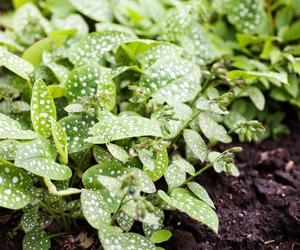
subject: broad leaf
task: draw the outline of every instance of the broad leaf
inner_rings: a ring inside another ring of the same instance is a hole
[[[38,136],[33,131],[29,130],[22,130],[21,124],[16,121],[5,115],[0,113],[0,139],[17,139],[27,140],[36,138]]]
[[[94,145],[92,151],[93,149],[93,155],[98,164],[101,164],[107,162],[119,163],[119,161],[111,155],[108,151],[101,147],[96,145]]]
[[[50,136],[52,131],[51,126],[50,118],[53,117],[52,118],[56,119],[56,108],[52,97],[44,82],[41,80],[37,80],[34,85],[32,94],[31,105],[31,118],[33,127],[35,131],[46,138]]]
[[[259,110],[263,110],[265,106],[265,98],[263,94],[259,88],[255,87],[249,87],[248,89],[247,87],[247,92],[250,98],[253,103],[257,108]]]
[[[125,163],[129,160],[129,156],[125,149],[124,149],[116,144],[108,143],[107,146],[108,151],[110,152],[112,156],[118,160],[123,163]]]
[[[134,219],[130,217],[130,216],[125,213],[121,211],[117,217],[116,220],[118,224],[124,231],[129,232],[132,227],[134,223]]]
[[[188,182],[187,185],[188,187],[194,195],[196,195],[199,199],[203,201],[213,208],[215,208],[214,205],[213,201],[212,201],[207,192],[201,185],[196,182]]]
[[[178,154],[172,157],[172,163],[176,165],[182,170],[185,172],[189,173],[191,175],[195,175],[195,169],[193,165],[189,162],[183,158]]]
[[[182,168],[177,165],[171,163],[166,170],[164,176],[166,181],[168,185],[168,189],[171,190],[183,184],[186,179],[186,173]]]
[[[104,199],[102,195],[96,191],[91,191],[86,189],[82,191],[81,196],[81,202],[83,213],[85,217],[89,223],[91,225],[95,228],[98,229],[104,226],[105,225],[109,225],[111,218],[109,211],[108,206]]]
[[[153,212],[156,216],[157,219],[158,217],[158,223],[154,225],[152,224],[142,223],[143,231],[146,237],[150,237],[152,234],[154,232],[159,229],[163,228],[164,222],[164,211],[161,209],[156,207],[154,211]]]
[[[16,154],[15,165],[37,175],[55,180],[64,180],[70,178],[72,174],[72,172],[68,166],[58,164],[54,161],[56,156],[53,152],[53,148],[49,141],[39,138],[35,140],[27,143],[23,143],[18,146],[18,149]]]
[[[143,117],[127,115],[123,114],[125,115],[113,116],[114,115],[100,117],[99,122],[94,126],[90,130],[90,134],[94,137],[90,137],[85,141],[91,143],[98,144],[102,144],[121,139],[134,137],[147,136],[151,136],[162,137],[162,135],[159,122],[155,120],[148,119]]]
[[[131,40],[132,36],[129,34],[124,32],[110,31],[105,31],[101,32],[95,32],[90,34],[71,47],[69,54],[69,58],[72,63],[76,65],[81,65],[93,63],[102,63],[103,58],[106,53],[116,48],[123,43]]]
[[[26,234],[23,240],[23,249],[26,250],[49,250],[51,246],[50,236],[39,227],[36,227]]]
[[[203,162],[205,161],[207,154],[207,148],[205,142],[199,134],[194,130],[189,129],[185,129],[183,135],[185,141],[187,146],[193,153],[196,156]]]
[[[21,219],[20,224],[24,232],[27,233],[29,232],[36,227],[40,225],[40,215],[38,210],[38,206],[34,206],[34,207],[25,208],[23,211],[23,213]]]
[[[78,101],[78,98],[87,97],[92,97],[96,96],[96,98],[101,108],[110,110],[115,106],[116,91],[114,82],[112,81],[111,70],[103,67],[92,65],[80,67],[76,68],[69,73],[67,80],[65,84],[65,95],[69,102],[74,102]]]
[[[152,235],[151,234],[150,240],[155,243],[161,243],[167,241],[171,238],[172,234],[169,230],[163,229],[155,231]]]
[[[166,203],[175,208],[181,211],[186,213],[193,218],[203,223],[212,229],[217,233],[219,225],[218,216],[212,208],[202,201],[196,198],[188,191],[184,189],[180,188],[175,188],[171,193],[169,197],[164,191],[158,190],[158,194]]]
[[[202,112],[199,116],[199,124],[201,129],[203,133],[211,142],[218,141],[225,143],[229,143],[231,142],[231,138],[227,133],[226,129],[221,125],[219,124],[207,114],[204,112]]]
[[[31,64],[27,61],[7,51],[7,50],[0,46],[0,67],[2,66],[8,69],[24,79],[29,80],[29,75],[33,72],[34,68],[32,64]]]
[[[15,140],[2,140],[4,141],[0,141],[0,157],[8,161],[13,161],[15,158],[17,147],[20,142],[19,142]]]

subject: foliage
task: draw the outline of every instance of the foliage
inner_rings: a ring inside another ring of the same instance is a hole
[[[13,1],[15,9],[13,15],[0,16],[0,81],[0,206],[11,209],[23,209],[23,214],[20,225],[26,234],[23,243],[24,249],[49,249],[52,236],[46,227],[53,221],[61,223],[66,231],[79,219],[84,219],[96,230],[103,249],[156,249],[156,245],[169,239],[172,235],[163,225],[165,210],[178,210],[201,222],[217,233],[219,223],[213,202],[206,189],[193,179],[207,170],[238,177],[239,172],[234,163],[234,155],[242,150],[235,147],[220,151],[219,143],[228,144],[234,139],[245,141],[257,141],[261,136],[280,135],[288,129],[282,124],[283,114],[279,111],[271,113],[279,106],[278,102],[288,102],[299,107],[300,93],[298,83],[300,71],[299,57],[299,23],[295,21],[300,14],[299,5],[294,1],[229,0],[200,1],[156,0],[109,0],[29,1]],[[130,232],[135,221],[142,223],[144,235]],[[156,184],[164,179],[167,184],[166,189]],[[267,131],[258,120],[265,120]]]

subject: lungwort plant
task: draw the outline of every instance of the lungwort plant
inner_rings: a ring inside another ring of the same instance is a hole
[[[196,177],[206,171],[222,172],[228,175],[238,176],[239,172],[234,163],[234,154],[242,150],[238,147],[228,148],[223,151],[218,151],[218,143],[230,143],[235,134],[242,141],[254,141],[265,131],[257,120],[249,120],[230,109],[236,98],[236,88],[242,89],[239,80],[225,77],[220,56],[203,22],[203,8],[198,1],[186,1],[80,0],[58,1],[47,0],[30,3],[35,1],[14,1],[16,10],[13,15],[7,14],[0,18],[4,30],[0,34],[0,158],[0,206],[10,209],[23,209],[20,225],[26,234],[23,241],[24,249],[37,250],[50,249],[51,238],[57,236],[47,229],[51,223],[62,224],[65,232],[72,230],[78,220],[85,219],[98,233],[103,250],[162,249],[154,245],[170,239],[171,233],[164,228],[164,211],[176,209],[203,223],[217,233],[219,223],[213,202],[204,188],[197,182]],[[256,105],[260,105],[258,88],[252,87],[247,90]],[[143,230],[141,234],[129,232],[136,221],[141,223]],[[246,28],[238,21],[239,29]],[[230,72],[231,76],[241,74]],[[234,16],[228,20],[235,22]]]

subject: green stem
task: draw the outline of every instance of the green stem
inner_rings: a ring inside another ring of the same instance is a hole
[[[65,215],[65,213],[63,207],[63,201],[61,196],[60,195],[58,202],[59,200],[59,206],[61,217],[62,217],[63,225],[66,231],[70,231],[69,225],[68,224],[67,219]]]
[[[69,188],[64,190],[60,190],[58,191],[56,187],[52,182],[50,179],[45,177],[44,180],[45,184],[47,187],[50,193],[57,196],[66,196],[81,193],[82,191],[82,190],[75,188]]]
[[[112,226],[115,221],[117,217],[121,211],[122,206],[124,202],[124,200],[127,195],[127,193],[125,193],[121,200],[121,201],[117,210],[114,214],[111,220],[111,223],[110,223]]]
[[[57,211],[56,211],[50,207],[45,204],[46,203],[40,202],[40,206],[46,210],[48,211],[46,212],[49,212],[52,216],[56,217],[56,215]]]
[[[208,164],[195,173],[195,175],[193,175],[186,179],[179,187],[181,187],[185,185],[189,182],[191,181],[196,177],[211,167],[213,165],[210,163]]]

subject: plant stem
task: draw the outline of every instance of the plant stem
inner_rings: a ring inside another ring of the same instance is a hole
[[[56,217],[56,215],[57,211],[56,211],[50,207],[45,204],[46,203],[40,202],[40,206],[42,207],[49,212],[52,216]]]
[[[65,213],[63,207],[63,201],[61,196],[60,195],[58,202],[59,200],[59,206],[61,217],[62,217],[63,225],[66,231],[70,231],[69,225],[68,224],[67,219],[65,215]]]
[[[211,167],[213,165],[210,163],[206,165],[195,173],[195,175],[193,175],[187,178],[179,187],[181,187],[185,185],[199,175]]]
[[[127,193],[125,193],[120,202],[119,206],[117,210],[114,214],[111,220],[111,223],[110,223],[112,226],[114,222],[121,211],[122,206],[124,202],[124,200],[127,195]]]

